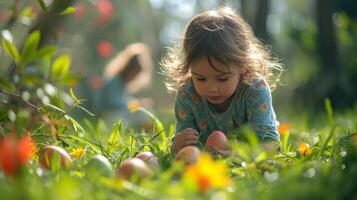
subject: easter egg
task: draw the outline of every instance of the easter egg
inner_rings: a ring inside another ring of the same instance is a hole
[[[227,138],[223,132],[216,130],[211,133],[207,139],[206,143],[205,144],[205,150],[212,153],[212,152],[216,152],[216,150],[220,150],[225,151],[230,149],[229,144]]]
[[[146,163],[142,160],[138,158],[131,158],[126,160],[125,160],[118,169],[117,172],[117,177],[121,179],[130,180],[128,181],[138,182],[147,177],[151,174],[151,170]]]
[[[100,176],[111,177],[113,174],[113,168],[111,163],[105,156],[101,155],[96,155],[91,158],[90,158],[85,166],[87,176],[93,178],[99,177]]]
[[[199,157],[201,152],[200,151],[197,146],[188,146],[183,148],[176,154],[175,159],[176,161],[180,161],[184,162],[185,165],[189,165],[192,164],[197,163]]]
[[[40,149],[39,154],[39,163],[42,169],[51,169],[56,168],[56,169],[60,168],[64,168],[66,169],[70,167],[72,163],[72,160],[70,156],[63,148],[56,146],[50,145],[48,145]]]
[[[142,151],[144,152],[139,152],[135,157],[140,159],[144,161],[150,168],[155,170],[158,169],[159,165],[158,157],[154,154],[152,152],[146,151]]]

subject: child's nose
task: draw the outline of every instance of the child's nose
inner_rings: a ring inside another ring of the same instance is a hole
[[[218,92],[218,86],[215,84],[209,84],[207,88],[207,91],[211,93]]]

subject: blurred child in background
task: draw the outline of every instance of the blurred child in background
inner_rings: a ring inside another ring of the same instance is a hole
[[[153,68],[150,49],[144,43],[135,43],[129,45],[122,51],[117,54],[107,65],[104,70],[102,80],[95,92],[87,88],[87,93],[81,98],[88,99],[84,106],[91,111],[98,117],[102,118],[108,125],[112,126],[115,121],[120,121],[127,126],[129,125],[141,127],[150,126],[150,121],[143,116],[135,117],[131,117],[130,112],[130,108],[141,106],[148,107],[152,107],[152,101],[148,98],[139,99],[133,96],[138,93],[137,92],[150,85]],[[88,82],[87,86],[92,84]]]

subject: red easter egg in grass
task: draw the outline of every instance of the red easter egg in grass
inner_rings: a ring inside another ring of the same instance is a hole
[[[205,150],[212,153],[212,152],[216,152],[218,150],[227,151],[230,149],[229,144],[227,138],[224,133],[218,130],[216,130],[211,133],[207,139],[206,143],[205,144]],[[219,153],[218,151],[217,153]]]
[[[117,177],[122,179],[129,180],[127,181],[139,182],[143,179],[149,176],[151,173],[152,172],[149,166],[142,160],[138,158],[132,158],[125,160],[118,169],[117,172]]]
[[[183,148],[176,154],[175,159],[177,161],[183,161],[186,166],[192,164],[197,163],[199,157],[201,153],[201,151],[197,148],[199,147],[193,146],[188,146]]]
[[[58,166],[58,167],[66,169],[70,167],[72,163],[72,160],[70,156],[63,148],[56,146],[51,145],[47,145],[40,149],[39,154],[39,163],[42,169],[52,169],[52,167],[54,167]]]
[[[155,170],[158,169],[159,165],[159,161],[157,156],[151,152],[147,151],[142,151],[144,152],[139,152],[135,157],[140,159],[144,161],[150,168]]]

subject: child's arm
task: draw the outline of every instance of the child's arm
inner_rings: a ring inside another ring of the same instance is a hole
[[[198,144],[199,134],[197,130],[198,130],[196,126],[193,108],[190,101],[190,97],[188,99],[186,93],[182,93],[184,92],[180,90],[176,96],[175,103],[175,109],[176,131],[175,135],[172,140],[172,144],[171,147],[172,153],[176,154],[179,150],[187,146],[193,145],[197,145]]]
[[[268,85],[266,81],[262,80],[253,85],[249,94],[248,95],[246,103],[248,124],[255,131],[257,135],[261,140],[263,142],[275,142],[279,143],[280,137],[277,130],[276,125],[276,119],[274,111],[272,104],[272,99],[270,90]]]

